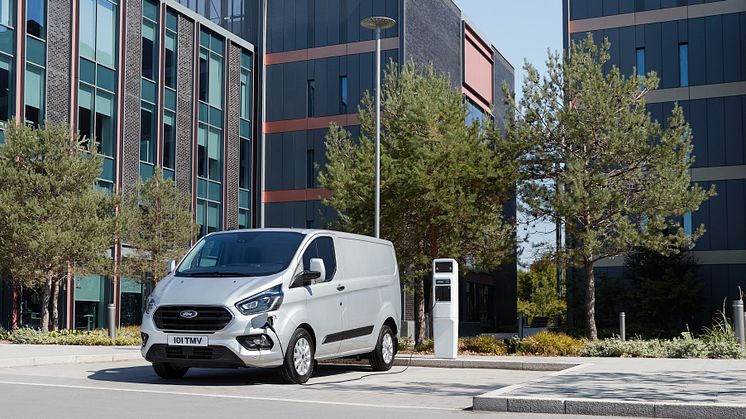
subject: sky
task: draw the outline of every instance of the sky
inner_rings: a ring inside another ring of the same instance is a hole
[[[543,74],[546,70],[545,63],[548,49],[554,52],[562,49],[562,2],[555,0],[454,0],[466,17],[487,40],[494,45],[515,69],[516,97],[521,98],[520,87],[524,77],[523,65],[526,60],[535,66]],[[520,212],[518,218],[518,234],[522,250],[519,259],[520,267],[524,267],[536,257],[537,251],[535,245],[554,245],[554,238],[553,224],[545,222],[528,224]]]

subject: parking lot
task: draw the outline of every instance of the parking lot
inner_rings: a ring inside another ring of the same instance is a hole
[[[416,417],[427,418],[460,415],[483,415],[470,412],[472,397],[501,387],[542,377],[543,372],[481,369],[410,368],[402,373],[403,367],[394,367],[391,373],[362,377],[372,372],[364,365],[322,365],[316,375],[304,386],[283,384],[272,370],[245,369],[241,370],[191,370],[182,380],[166,381],[157,377],[148,363],[138,361],[6,368],[0,369],[0,417],[30,417],[158,417],[196,418],[241,416],[304,417]]]

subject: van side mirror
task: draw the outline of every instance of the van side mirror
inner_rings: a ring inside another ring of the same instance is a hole
[[[317,258],[312,258],[310,262],[310,270],[306,270],[301,272],[296,275],[290,285],[291,288],[311,285],[321,278],[322,282],[325,277],[325,269],[323,259]]]
[[[170,274],[174,272],[176,268],[176,261],[174,260],[170,260],[167,264],[167,274]]]

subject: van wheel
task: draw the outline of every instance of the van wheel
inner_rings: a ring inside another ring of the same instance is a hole
[[[279,370],[281,378],[287,383],[303,384],[308,381],[314,371],[315,361],[314,357],[315,349],[313,344],[313,340],[309,332],[302,328],[300,328],[295,331],[290,340],[283,365]]]
[[[375,371],[388,371],[393,366],[395,354],[396,353],[395,340],[393,333],[390,327],[383,324],[376,347],[369,357],[370,364]]]
[[[166,379],[175,379],[182,378],[187,372],[189,368],[187,367],[183,367],[175,366],[172,364],[164,362],[156,362],[152,364],[153,368],[159,377]]]

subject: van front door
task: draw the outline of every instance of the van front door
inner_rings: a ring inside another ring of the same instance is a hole
[[[325,236],[314,239],[304,251],[302,262],[304,270],[310,270],[310,259],[315,258],[322,258],[326,272],[323,281],[305,287],[307,294],[307,310],[309,322],[315,333],[316,341],[316,357],[320,358],[337,354],[340,349],[340,340],[336,338],[342,330],[342,311],[346,302],[344,293],[338,290],[339,281],[334,280],[336,269],[336,261],[332,237]]]

